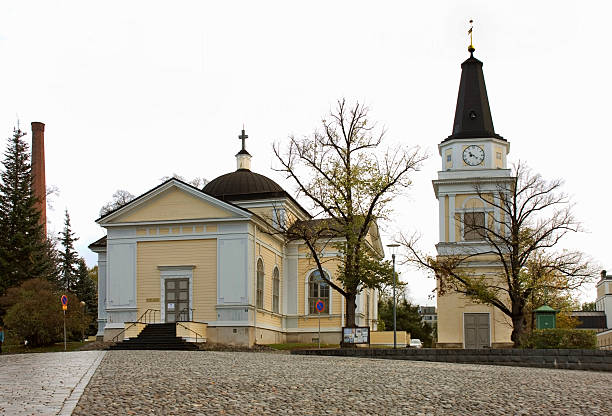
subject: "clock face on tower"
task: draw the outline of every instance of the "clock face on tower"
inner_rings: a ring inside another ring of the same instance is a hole
[[[476,166],[482,163],[484,159],[485,155],[483,148],[479,146],[475,145],[470,145],[464,149],[463,154],[463,159],[466,164],[470,166]]]

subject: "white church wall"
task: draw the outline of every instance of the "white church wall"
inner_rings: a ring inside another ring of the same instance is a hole
[[[136,307],[136,276],[135,272],[136,256],[136,243],[115,243],[109,240],[108,245],[108,284],[107,288],[108,310],[119,307]]]
[[[244,236],[240,238],[219,238],[218,243],[218,304],[224,304],[233,303],[248,304],[248,286],[247,271],[248,267],[247,263],[248,259],[247,252],[247,238]]]
[[[107,298],[106,292],[107,282],[107,255],[106,250],[102,252],[98,252],[98,331],[96,336],[103,336],[104,332],[104,328],[107,320],[107,314],[106,310]]]
[[[287,245],[284,271],[285,289],[283,303],[287,315],[295,315],[299,312],[297,310],[298,300],[298,290],[297,286],[298,278],[298,250],[296,244]]]

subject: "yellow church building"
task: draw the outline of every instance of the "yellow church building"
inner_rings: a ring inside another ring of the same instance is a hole
[[[127,337],[125,329],[134,327],[133,322],[150,323],[188,322],[194,333],[205,331],[206,342],[246,345],[292,342],[312,342],[318,339],[320,317],[321,343],[339,343],[344,322],[345,303],[343,297],[323,281],[303,241],[288,241],[281,232],[273,232],[293,220],[314,221],[309,213],[288,193],[272,180],[251,170],[251,155],[244,149],[244,130],[241,137],[243,145],[237,156],[237,170],[215,178],[201,190],[173,177],[121,207],[99,218],[96,222],[107,231],[107,235],[89,246],[98,256],[99,275],[98,288],[98,336],[108,340]],[[365,289],[357,298],[356,325],[376,328],[378,295],[375,290]],[[335,281],[340,253],[330,245],[323,254],[325,273]],[[382,258],[383,252],[378,230],[374,227],[368,239],[371,250]],[[318,300],[323,300],[324,308],[320,316],[315,306]]]
[[[505,233],[503,213],[499,208],[499,191],[511,183],[511,171],[507,167],[507,157],[511,144],[494,130],[482,68],[483,63],[473,56],[474,48],[470,45],[470,57],[461,64],[462,71],[452,134],[438,145],[441,161],[441,169],[432,184],[439,203],[439,242],[436,246],[438,257],[473,255],[469,262],[462,263],[463,272],[492,279],[499,279],[501,265],[494,255],[486,255],[492,250],[482,238],[477,226],[484,227],[486,222],[498,232]],[[438,295],[438,347],[455,348],[498,348],[511,346],[512,321],[498,309],[488,305],[473,302],[470,298],[455,292]]]

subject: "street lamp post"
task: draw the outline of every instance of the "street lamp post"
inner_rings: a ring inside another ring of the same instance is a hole
[[[86,303],[83,301],[81,301],[80,304],[82,307],[82,320],[81,324],[82,328],[82,342],[84,342],[84,338],[85,320],[85,307]]]
[[[392,252],[393,276],[393,331],[394,349],[398,348],[397,347],[396,326],[396,283],[395,260],[395,249],[400,245],[396,243],[388,244],[387,247],[391,248]]]

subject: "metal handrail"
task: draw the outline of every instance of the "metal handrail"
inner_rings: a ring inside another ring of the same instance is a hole
[[[112,339],[113,342],[118,342],[119,338],[119,336],[123,334],[129,329],[137,324],[146,324],[150,323],[148,318],[144,317],[150,317],[151,312],[153,312],[153,319],[155,319],[156,313],[156,312],[160,312],[160,310],[152,309],[147,309],[138,319],[137,321],[132,323],[127,327],[125,328],[119,333],[114,337]],[[143,318],[146,318],[145,319],[143,322]]]
[[[192,316],[193,314],[194,308],[187,308],[189,307],[185,308],[179,312],[178,311],[176,322],[179,322],[180,317],[183,316],[184,313],[187,313],[187,321],[191,320],[190,319],[189,313],[191,310]]]
[[[176,324],[181,325],[181,326],[189,331],[194,332],[192,333],[196,334],[196,344],[198,341],[198,336],[199,334],[200,338],[205,339],[206,337],[198,333],[190,328],[189,328],[180,322],[177,321]]]

